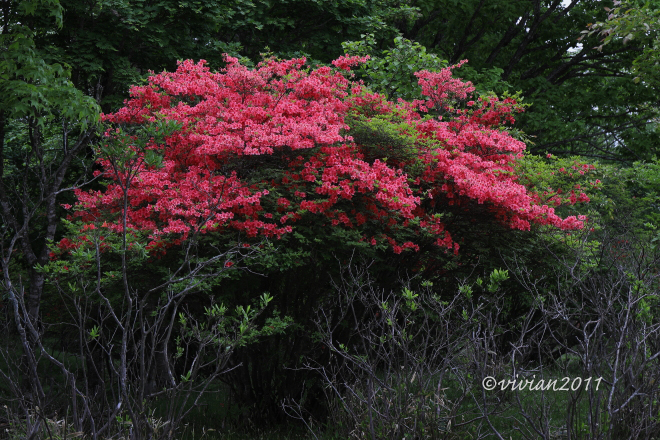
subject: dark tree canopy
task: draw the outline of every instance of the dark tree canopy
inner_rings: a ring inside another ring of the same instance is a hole
[[[302,0],[282,2],[253,1],[184,1],[160,0],[149,2],[136,2],[105,0],[91,3],[78,0],[63,0],[63,27],[56,32],[44,33],[40,43],[52,49],[58,58],[72,66],[74,83],[83,90],[102,89],[104,97],[104,111],[111,111],[119,107],[127,95],[128,87],[148,75],[148,71],[174,70],[178,59],[206,59],[213,68],[223,67],[222,54],[243,55],[254,61],[261,59],[261,53],[269,51],[284,57],[305,54],[316,60],[328,62],[341,54],[341,41],[360,38],[361,33],[374,32],[384,36],[395,36],[391,23],[394,19],[410,15],[411,9],[388,1],[380,2],[370,0],[329,2]]]

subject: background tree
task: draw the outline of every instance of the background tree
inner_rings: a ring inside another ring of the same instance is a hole
[[[617,41],[601,48],[598,39],[592,37],[578,41],[589,24],[605,19],[608,13],[604,8],[612,4],[588,0],[574,0],[570,2],[533,0],[509,2],[475,0],[466,2],[421,1],[411,4],[419,9],[421,16],[411,21],[400,21],[397,25],[404,37],[418,42],[452,64],[465,57],[478,72],[496,68],[501,70],[501,79],[523,95],[532,106],[520,120],[527,134],[534,137],[531,151],[538,153],[577,154],[609,160],[628,160],[651,158],[658,143],[658,133],[653,129],[649,130],[648,123],[652,116],[647,104],[656,102],[655,92],[648,84],[635,84],[630,81],[633,77],[632,64],[644,48],[637,43],[625,45]]]
[[[116,111],[127,96],[129,87],[146,78],[150,71],[174,70],[179,59],[206,59],[213,68],[223,68],[222,53],[229,53],[235,56],[242,55],[254,62],[259,60],[262,52],[272,51],[280,56],[307,55],[326,63],[341,55],[341,41],[359,38],[360,33],[373,32],[383,35],[395,35],[391,26],[392,20],[412,14],[412,9],[397,2],[364,0],[328,3],[303,0],[292,2],[234,1],[183,1],[162,0],[146,3],[102,0],[90,3],[77,0],[63,0],[63,27],[56,32],[44,33],[37,45],[50,50],[55,58],[72,66],[72,79],[78,88],[86,92],[96,91],[101,94],[104,112]]]
[[[76,161],[94,134],[99,110],[95,100],[76,89],[69,79],[69,71],[50,57],[47,51],[41,50],[34,41],[43,33],[62,25],[61,6],[55,1],[3,2],[0,41],[0,210],[1,230],[0,243],[3,297],[11,309],[13,344],[22,353],[20,375],[10,378],[3,374],[5,381],[24,391],[23,414],[30,419],[30,408],[46,406],[46,396],[38,367],[38,359],[41,327],[40,311],[43,301],[45,278],[38,268],[48,262],[49,246],[55,238],[61,215],[59,204],[67,187],[81,183],[76,179],[82,173],[71,173],[72,168],[85,169]],[[26,434],[32,439],[40,429],[41,421],[38,416]]]
[[[633,81],[638,82],[643,80],[656,86],[660,80],[657,61],[660,49],[660,40],[658,34],[658,22],[660,15],[660,8],[657,2],[629,2],[623,3],[617,0],[613,3],[616,8],[605,8],[608,13],[607,20],[603,22],[600,21],[589,26],[589,30],[581,31],[588,36],[597,35],[602,38],[599,50],[616,40],[622,40],[623,44],[634,42],[634,47],[640,47],[642,50],[633,61],[633,73],[637,74]]]
[[[43,276],[36,271],[36,266],[48,262],[49,245],[55,237],[60,217],[58,198],[68,184],[73,184],[69,171],[93,135],[98,118],[98,108],[95,101],[75,88],[69,79],[69,72],[36,47],[34,40],[37,36],[28,26],[34,21],[51,20],[54,29],[61,24],[61,8],[57,2],[35,2],[6,3],[3,9],[3,25],[1,39],[3,51],[0,60],[2,103],[0,113],[0,215],[3,221],[2,254],[3,281],[6,291],[15,294],[22,292],[23,286],[9,267],[18,254],[13,251],[19,250],[27,271],[27,314],[22,316],[37,325],[44,282]]]

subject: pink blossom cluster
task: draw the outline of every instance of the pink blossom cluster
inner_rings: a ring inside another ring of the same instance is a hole
[[[147,85],[133,87],[123,109],[102,118],[113,127],[106,132],[108,139],[118,136],[116,127],[126,126],[139,127],[165,120],[177,121],[181,128],[169,135],[161,145],[152,142],[146,147],[162,155],[162,166],[155,167],[143,160],[147,152],[128,142],[125,148],[133,150],[138,159],[129,166],[117,166],[117,157],[100,157],[101,175],[110,182],[103,191],[77,191],[77,213],[84,221],[101,225],[113,231],[122,231],[122,214],[126,215],[127,227],[149,233],[152,249],[183,242],[190,234],[239,230],[252,237],[259,235],[279,237],[293,230],[294,224],[312,215],[321,216],[329,227],[364,228],[364,239],[373,244],[385,242],[396,252],[420,247],[411,241],[397,242],[396,235],[404,228],[418,228],[418,232],[432,235],[438,245],[458,252],[458,244],[441,219],[444,206],[484,205],[494,218],[513,228],[527,230],[532,224],[551,225],[564,229],[582,228],[583,220],[573,217],[563,219],[518,181],[513,167],[525,149],[524,143],[511,137],[503,128],[521,108],[513,99],[481,98],[470,100],[475,87],[452,76],[451,70],[464,62],[437,72],[417,72],[425,100],[391,103],[343,73],[365,59],[346,56],[333,62],[334,67],[306,68],[304,59],[280,60],[268,59],[252,70],[226,55],[227,68],[213,73],[203,62],[182,61],[176,71],[151,76]],[[394,114],[407,123],[407,137],[412,135],[414,154],[386,162],[385,157],[366,160],[364,146],[354,143],[345,117],[353,111],[365,115]],[[588,201],[581,192],[571,202]],[[442,117],[424,117],[439,111],[444,112]],[[124,196],[128,197],[128,209],[124,213]]]

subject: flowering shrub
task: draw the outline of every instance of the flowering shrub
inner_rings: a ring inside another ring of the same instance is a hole
[[[76,211],[83,221],[118,232],[126,228],[148,233],[150,250],[180,243],[192,234],[238,230],[249,236],[279,237],[292,231],[296,223],[315,216],[331,228],[360,228],[363,240],[372,244],[388,243],[396,254],[406,249],[418,249],[418,242],[397,240],[402,230],[412,231],[416,237],[431,236],[437,245],[457,252],[459,247],[443,220],[443,208],[482,205],[497,220],[514,229],[527,230],[533,224],[550,225],[563,229],[582,228],[582,221],[573,216],[561,219],[539,194],[529,191],[519,180],[514,168],[526,148],[503,128],[523,108],[514,98],[473,97],[474,86],[452,76],[452,70],[461,64],[434,72],[423,71],[416,73],[425,99],[393,103],[351,79],[350,69],[365,58],[344,56],[327,66],[307,69],[304,59],[263,61],[253,71],[226,55],[227,66],[222,72],[211,72],[203,62],[181,61],[176,72],[152,75],[147,85],[134,87],[122,110],[102,117],[110,126],[99,152],[100,175],[109,182],[104,191],[77,191]],[[563,203],[589,201],[585,193],[578,192]]]

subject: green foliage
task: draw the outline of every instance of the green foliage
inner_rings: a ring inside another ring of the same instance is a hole
[[[70,79],[70,72],[60,64],[48,62],[44,53],[37,49],[34,42],[34,36],[30,30],[22,26],[14,26],[14,33],[0,35],[0,46],[4,49],[0,58],[0,102],[6,118],[34,118],[38,127],[43,129],[48,122],[62,119],[78,123],[83,130],[99,120],[99,110],[94,100],[75,88]]]
[[[641,53],[633,60],[632,67],[633,74],[638,75],[633,79],[637,83],[643,81],[656,85],[660,82],[660,68],[658,63],[660,55],[660,33],[658,25],[660,21],[660,4],[656,1],[644,1],[636,0],[623,2],[614,1],[615,8],[604,8],[608,13],[607,21],[600,21],[589,25],[589,29],[582,31],[584,35],[579,39],[596,34],[602,38],[601,45],[597,49],[602,51],[604,46],[620,39],[624,45],[629,44],[635,46],[637,50],[641,49]]]
[[[145,79],[149,71],[174,70],[178,59],[206,59],[214,70],[224,67],[222,53],[240,56],[243,63],[260,61],[262,52],[270,52],[285,57],[309,56],[313,61],[328,62],[341,54],[341,41],[358,38],[360,34],[394,35],[393,23],[414,17],[415,8],[393,1],[357,0],[343,0],[335,2],[321,2],[309,0],[293,0],[282,2],[242,0],[238,1],[220,1],[204,0],[190,1],[158,0],[146,3],[121,0],[101,0],[92,4],[79,0],[63,0],[64,12],[61,30],[41,33],[37,46],[48,50],[55,59],[72,66],[74,82],[82,90],[95,94],[100,98],[106,112],[116,109],[126,97],[129,86]],[[18,2],[31,5],[38,1]]]
[[[127,172],[127,180],[121,183],[127,186],[134,175],[130,172],[135,169],[139,163],[143,162],[146,166],[154,168],[162,168],[163,157],[161,153],[166,137],[180,129],[182,125],[176,121],[160,118],[153,122],[138,128],[130,125],[118,126],[113,129],[113,136],[106,139],[104,143],[96,147],[97,154],[111,161],[115,170],[121,173]]]
[[[632,167],[602,166],[602,196],[594,199],[593,209],[597,210],[602,219],[601,223],[610,230],[622,232],[633,231],[637,234],[653,234],[660,222],[660,162],[655,160],[647,162],[636,162]]]
[[[509,279],[508,270],[496,269],[490,274],[490,282],[488,285],[488,291],[492,293],[496,292],[500,288],[500,284]]]
[[[617,229],[624,224],[640,232],[649,228],[644,224],[659,225],[660,219],[658,208],[660,204],[660,162],[656,160],[645,162],[636,162],[630,167],[595,162],[588,164],[580,157],[561,158],[556,156],[545,158],[528,154],[519,164],[519,172],[522,180],[528,186],[543,196],[543,200],[548,201],[557,196],[564,197],[572,190],[576,192],[583,191],[590,199],[588,205],[582,208],[577,205],[558,208],[564,213],[587,214],[590,219],[590,227],[605,227]]]
[[[240,49],[240,43],[227,39],[217,38],[218,32],[237,20],[235,14],[248,13],[244,8],[252,2],[175,1],[163,0],[148,3],[138,3],[121,0],[103,0],[90,4],[76,0],[65,0],[64,26],[59,31],[40,37],[40,44],[45,47],[58,59],[72,66],[74,81],[79,88],[97,95],[106,111],[116,109],[126,97],[130,85],[140,83],[148,74],[149,70],[157,71],[175,66],[177,60],[185,58],[206,58],[217,67],[223,65],[221,58],[223,52],[237,54]]]
[[[409,100],[421,98],[421,88],[417,83],[414,73],[421,70],[438,71],[447,66],[447,61],[440,58],[435,54],[427,53],[426,48],[418,43],[398,36],[393,41],[393,47],[383,50],[378,50],[374,34],[361,35],[361,40],[344,42],[342,46],[345,52],[352,55],[369,56],[369,60],[356,69],[356,73],[366,81],[373,90],[384,94],[389,101],[398,98]]]
[[[351,136],[354,142],[358,144],[363,148],[365,160],[371,163],[377,159],[384,161],[391,160],[395,163],[409,163],[416,155],[417,150],[415,146],[417,139],[414,129],[410,125],[394,112],[390,113],[370,116],[364,112],[356,111],[348,116],[345,120],[350,129],[347,134]]]
[[[590,203],[586,206],[581,203],[571,202],[571,196],[575,194],[576,200],[582,192],[591,200],[598,198],[602,188],[601,173],[603,168],[601,164],[589,162],[580,156],[560,157],[549,154],[545,157],[528,154],[518,162],[516,171],[520,178],[521,183],[539,195],[541,203],[551,205],[566,202],[559,208],[564,215],[568,214],[577,215],[586,213],[594,203]]]

